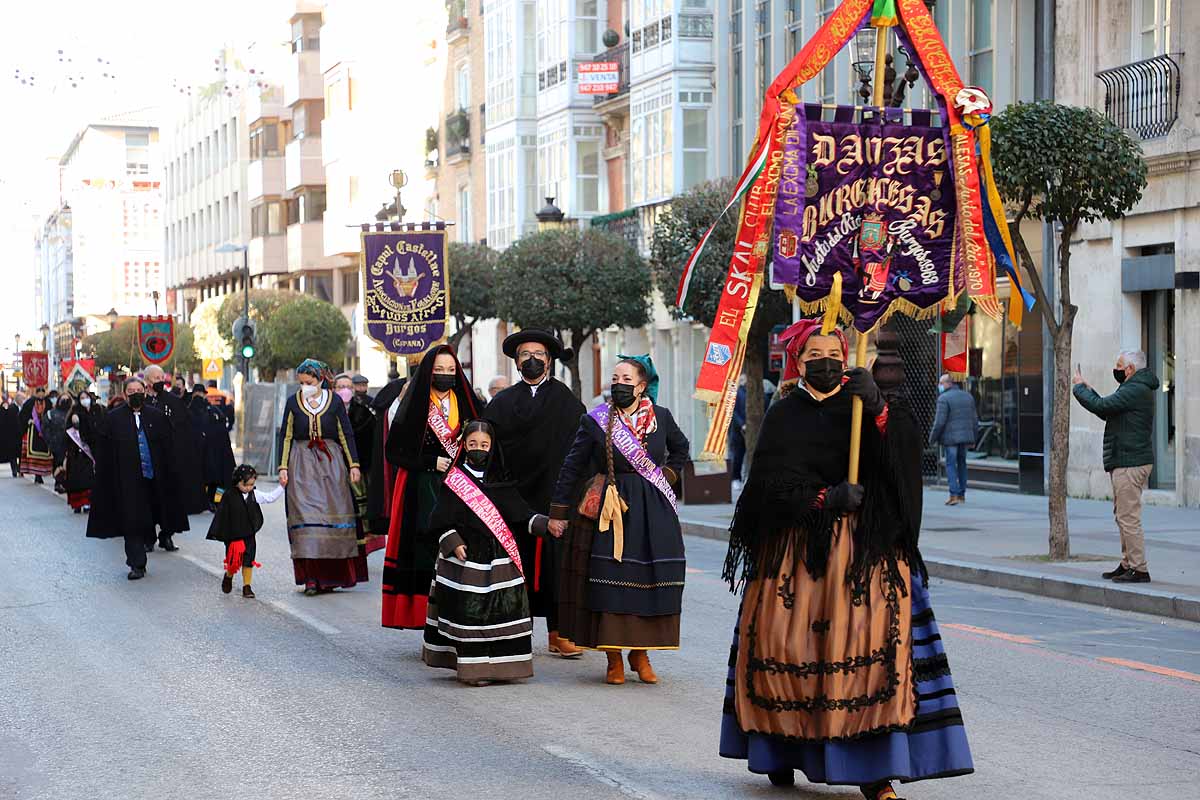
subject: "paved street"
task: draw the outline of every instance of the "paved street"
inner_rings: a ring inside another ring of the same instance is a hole
[[[547,798],[858,797],[856,791],[803,786],[787,792],[715,755],[721,699],[736,600],[718,579],[724,544],[690,536],[682,651],[654,657],[662,684],[606,687],[598,653],[572,663],[536,656],[536,676],[526,684],[468,688],[419,662],[419,633],[382,630],[378,625],[380,552],[371,557],[372,583],[328,596],[304,598],[292,584],[280,504],[267,507],[253,601],[218,591],[221,545],[203,540],[209,516],[193,517],[193,532],[179,537],[180,553],[152,555],[147,580],[127,583],[120,541],[86,541],[82,519],[44,487],[0,477],[0,540],[5,544],[0,577],[0,797],[26,800],[125,799],[495,797]],[[1056,800],[1191,799],[1200,767],[1200,625],[934,580],[932,587],[978,769],[974,776],[905,787],[907,798],[1005,797]]]

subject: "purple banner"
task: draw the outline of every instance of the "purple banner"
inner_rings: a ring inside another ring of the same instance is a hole
[[[843,282],[842,305],[854,317],[854,327],[863,332],[873,329],[892,309],[916,315],[931,313],[952,293],[956,205],[947,150],[942,128],[930,125],[927,112],[920,123],[853,121],[852,109],[837,109],[834,121],[821,120],[821,106],[802,106],[785,138],[783,166],[775,212],[772,283],[795,286],[799,299],[811,311],[830,294],[834,271],[841,271]]]
[[[393,355],[409,357],[420,356],[445,339],[449,312],[449,296],[445,258],[445,230],[402,230],[398,231],[362,231],[362,269],[364,277],[364,325],[366,334]]]

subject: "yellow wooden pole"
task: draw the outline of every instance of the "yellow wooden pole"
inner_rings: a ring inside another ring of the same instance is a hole
[[[862,431],[863,402],[861,397],[855,396],[852,400],[851,434],[847,482],[853,484],[858,482]],[[880,27],[876,29],[876,45],[874,75],[874,104],[877,114],[882,114],[885,87],[884,76],[888,43],[888,28]],[[854,366],[865,368],[868,349],[868,334],[858,332],[855,341],[855,359]]]

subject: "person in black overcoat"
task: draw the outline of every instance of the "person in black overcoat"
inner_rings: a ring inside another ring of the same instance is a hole
[[[17,403],[6,392],[0,400],[0,463],[5,462],[9,463],[13,477],[18,475],[20,443],[20,424],[19,419],[20,413]]]
[[[146,575],[147,553],[153,551],[156,525],[171,530],[187,529],[187,518],[181,506],[173,500],[169,471],[172,455],[173,434],[170,423],[162,413],[146,404],[145,384],[138,378],[130,378],[125,383],[124,392],[125,402],[115,406],[102,417],[94,438],[94,452],[96,456],[96,482],[92,494],[92,509],[88,519],[87,534],[89,538],[125,538],[126,564],[130,567],[129,580],[138,580]]]
[[[182,399],[173,393],[162,368],[153,364],[145,370],[147,405],[162,412],[170,424],[172,439],[172,459],[168,467],[172,500],[181,506],[183,513],[183,526],[177,528],[161,527],[158,536],[158,546],[170,553],[178,549],[173,541],[173,535],[189,530],[187,515],[203,513],[209,507],[205,497],[201,473],[202,459],[196,457],[195,449],[198,438],[192,426],[192,420]]]
[[[374,539],[381,536],[385,538],[388,530],[392,498],[391,493],[394,486],[396,470],[385,457],[387,439],[392,422],[399,408],[401,398],[407,379],[394,377],[375,397],[371,403],[373,414],[373,431],[370,452],[369,470],[364,470],[364,477],[367,482],[367,528],[372,532],[369,538]],[[367,549],[377,549],[372,542]]]
[[[198,440],[198,452],[202,454],[201,477],[209,509],[216,512],[216,491],[227,486],[233,474],[236,464],[225,416],[221,409],[209,403],[206,388],[200,384],[195,384],[189,399],[188,411],[192,419],[192,426]]]

